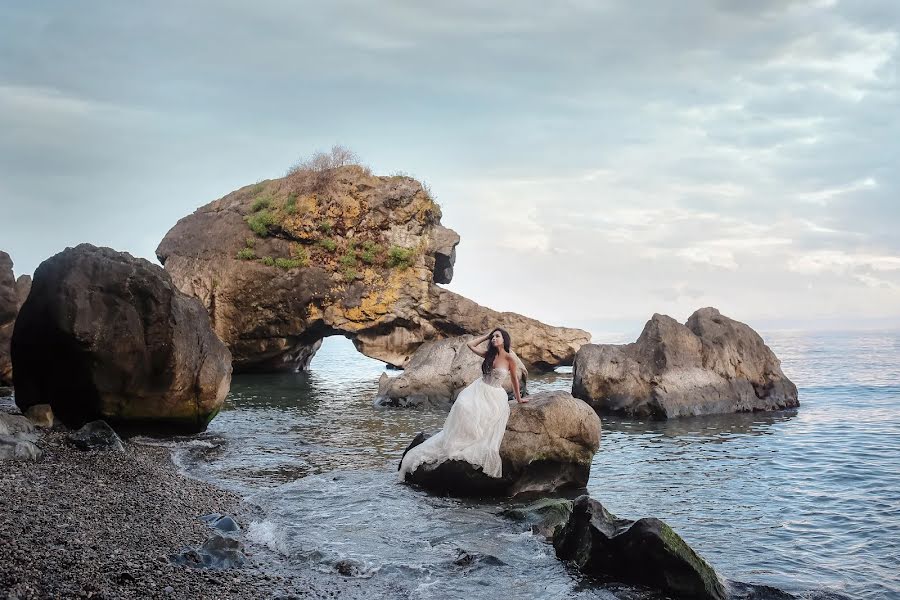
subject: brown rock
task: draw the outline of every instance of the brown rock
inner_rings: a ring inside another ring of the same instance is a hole
[[[488,310],[435,284],[450,282],[458,235],[440,224],[441,210],[417,181],[405,176],[377,177],[357,165],[330,169],[328,185],[315,188],[298,184],[296,175],[241,188],[183,218],[167,233],[156,253],[180,290],[200,299],[209,312],[214,329],[233,352],[235,371],[297,370],[305,366],[322,337],[339,334],[350,338],[361,353],[403,367],[422,342],[467,334],[482,334],[497,326],[509,330],[521,360],[530,367],[548,368],[571,363],[578,348],[591,339],[587,331],[553,327],[519,315]]]
[[[585,488],[589,478],[591,462],[600,445],[601,429],[600,419],[588,405],[563,391],[540,392],[528,397],[529,403],[513,405],[499,452],[503,463],[501,478],[490,478],[468,463],[457,460],[447,461],[438,465],[423,465],[407,476],[407,480],[437,492],[463,496],[482,495],[498,495],[513,496],[528,492],[548,493],[563,489]],[[419,442],[424,441],[425,436],[420,436]]]
[[[374,402],[375,406],[395,406],[448,405],[454,400],[461,390],[480,376],[483,359],[467,348],[467,344],[475,336],[460,336],[441,340],[425,342],[414,353],[401,373],[393,377],[382,375]],[[520,388],[524,396],[527,389],[527,370],[521,360],[516,356]],[[502,386],[513,400],[511,378],[507,377]]]
[[[585,345],[578,351],[573,371],[573,395],[584,400],[600,412],[625,414],[631,416],[661,418],[791,408],[799,405],[796,386],[783,374],[778,359],[756,332],[746,325],[723,316],[714,308],[704,308],[695,312],[684,326],[665,315],[654,314],[636,342],[625,345]]]
[[[71,427],[102,418],[113,423],[164,429],[202,430],[219,409],[230,385],[230,353],[210,328],[208,316],[200,302],[181,293],[164,270],[142,259],[108,249],[84,244],[64,251],[44,261],[35,272],[33,290],[19,312],[12,340],[12,355],[16,376],[16,404],[24,411],[38,404],[51,404],[55,416]]]
[[[25,416],[38,428],[52,428],[55,422],[52,407],[48,404],[31,405],[25,412]]]
[[[5,251],[0,251],[0,386],[12,384],[12,366],[10,354],[10,342],[19,305],[16,287],[16,282],[13,271],[13,263],[9,255]]]

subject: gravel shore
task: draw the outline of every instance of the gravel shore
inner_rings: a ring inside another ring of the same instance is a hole
[[[0,600],[35,598],[343,598],[363,595],[359,582],[315,573],[281,576],[277,568],[245,546],[248,564],[239,569],[217,570],[178,566],[169,561],[169,556],[187,546],[198,547],[215,532],[197,517],[211,513],[231,514],[245,530],[256,509],[234,494],[177,473],[166,448],[127,443],[124,452],[78,450],[70,445],[63,431],[44,432],[38,444],[44,454],[37,462],[0,461]]]

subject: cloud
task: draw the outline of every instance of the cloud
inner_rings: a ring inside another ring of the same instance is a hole
[[[131,4],[100,0],[87,8],[64,2],[8,3],[0,11],[0,201],[3,205],[0,239],[24,272],[64,246],[88,239],[151,258],[157,242],[183,214],[248,182],[279,175],[300,156],[336,142],[350,145],[380,172],[404,170],[428,181],[442,205],[444,222],[462,235],[453,289],[488,304],[559,322],[612,316],[635,320],[666,310],[684,318],[700,304],[715,304],[728,314],[752,318],[898,315],[899,193],[900,7],[891,0],[866,2],[693,0],[676,4],[525,0],[516,4],[341,1],[300,8],[288,0]]]

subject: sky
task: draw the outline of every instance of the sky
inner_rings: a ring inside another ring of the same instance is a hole
[[[612,2],[583,0],[495,2],[231,1],[156,2],[0,0],[0,248],[12,254],[17,274],[30,273],[47,257],[86,240],[154,260],[156,246],[177,219],[243,185],[278,176],[302,157],[339,143],[352,149],[378,174],[405,172],[427,183],[443,210],[443,223],[460,233],[455,279],[446,287],[493,308],[519,312],[553,324],[585,327],[596,334],[638,329],[656,311],[683,321],[698,307],[715,306],[725,314],[761,328],[845,329],[900,326],[900,3],[890,0]]]

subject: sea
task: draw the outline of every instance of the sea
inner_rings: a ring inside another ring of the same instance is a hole
[[[657,517],[670,525],[727,580],[777,588],[801,598],[900,599],[900,331],[832,332],[772,331],[762,335],[781,361],[784,372],[799,388],[801,406],[795,410],[654,421],[602,417],[602,443],[593,461],[588,492],[614,514],[626,518]],[[646,590],[587,578],[556,558],[552,545],[523,523],[504,516],[513,500],[465,500],[435,496],[396,480],[397,463],[416,432],[439,430],[447,410],[373,407],[378,380],[386,365],[359,354],[346,338],[328,338],[305,373],[236,376],[223,409],[202,435],[169,439],[175,462],[189,475],[235,491],[259,508],[259,515],[243,532],[244,542],[287,572],[313,569],[326,577],[357,579],[368,597],[423,599],[605,599],[664,598]],[[571,368],[530,376],[528,390],[572,389]]]

